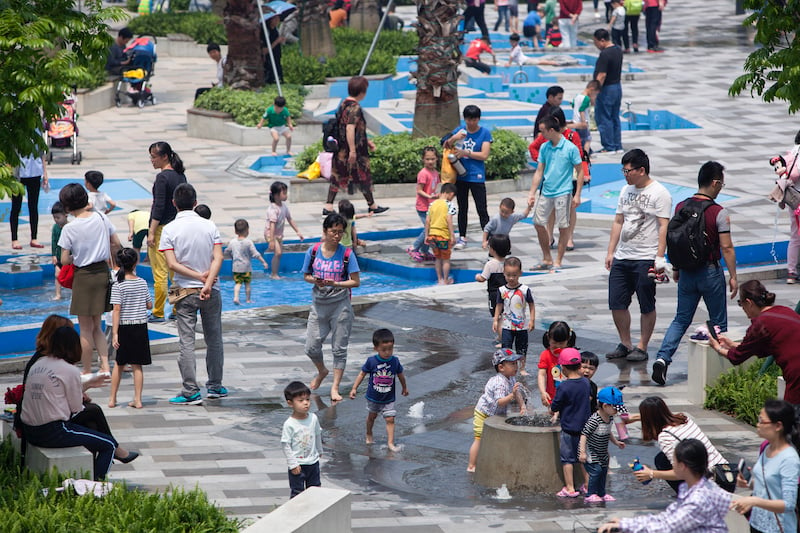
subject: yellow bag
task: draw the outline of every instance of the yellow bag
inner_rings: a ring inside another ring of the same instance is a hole
[[[306,179],[310,181],[314,180],[319,178],[321,174],[321,167],[319,161],[314,161],[306,170],[297,174],[297,177]]]
[[[440,179],[441,183],[456,183],[457,173],[448,159],[448,155],[455,152],[451,149],[445,148],[443,150],[441,171],[440,174]]]

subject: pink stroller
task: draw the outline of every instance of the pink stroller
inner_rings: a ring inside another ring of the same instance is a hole
[[[61,103],[63,110],[60,116],[53,118],[47,122],[45,134],[45,139],[48,147],[47,158],[47,163],[52,163],[53,157],[53,148],[65,149],[72,148],[71,164],[80,164],[82,159],[82,153],[78,151],[77,138],[79,133],[77,123],[78,115],[75,108],[76,96],[74,91],[69,97]]]

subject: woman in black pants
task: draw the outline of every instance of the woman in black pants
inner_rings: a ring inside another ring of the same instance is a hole
[[[19,180],[25,188],[28,199],[29,220],[31,231],[30,247],[35,248],[45,247],[37,241],[38,230],[38,204],[40,188],[44,188],[45,192],[49,192],[49,184],[44,157],[40,155],[31,155],[20,158],[20,166],[15,170]],[[18,239],[18,233],[19,217],[22,206],[23,194],[18,195],[12,195],[12,206],[10,216],[12,243],[12,249],[17,250],[23,249]]]

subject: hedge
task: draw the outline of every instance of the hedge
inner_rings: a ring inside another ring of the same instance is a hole
[[[208,110],[230,113],[236,123],[245,126],[256,126],[263,115],[264,111],[273,103],[274,98],[278,95],[276,86],[267,86],[260,92],[235,90],[230,88],[215,88],[200,95],[195,102],[195,107]],[[294,121],[301,117],[306,91],[302,86],[295,86],[283,85],[282,90],[289,110]]]

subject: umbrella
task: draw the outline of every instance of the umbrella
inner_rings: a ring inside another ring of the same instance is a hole
[[[268,20],[278,15],[282,21],[286,18],[297,10],[297,6],[288,2],[280,0],[274,0],[263,5],[263,12],[264,10],[263,20]]]

